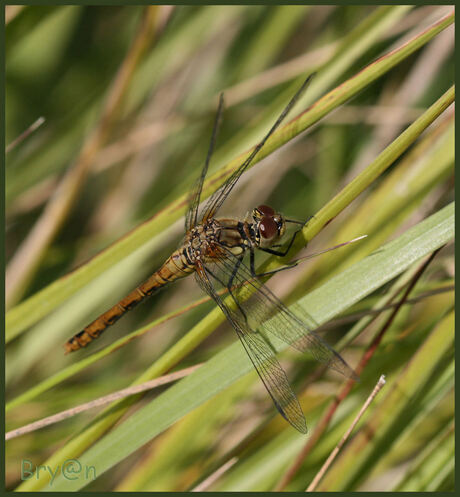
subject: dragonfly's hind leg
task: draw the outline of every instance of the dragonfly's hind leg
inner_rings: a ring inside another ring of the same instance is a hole
[[[238,309],[245,320],[247,324],[249,324],[247,316],[244,310],[238,300],[233,293],[232,290],[233,281],[235,277],[242,260],[241,258],[238,258],[232,271],[232,273],[227,283],[224,282],[208,268],[205,270],[224,287],[227,289],[235,304]]]
[[[238,300],[233,293],[232,288],[235,277],[240,266],[242,261],[242,257],[239,257],[235,262],[235,264],[233,268],[232,273],[226,285],[225,285],[234,302],[244,318],[247,324],[249,324],[247,316],[244,310],[240,304]]]

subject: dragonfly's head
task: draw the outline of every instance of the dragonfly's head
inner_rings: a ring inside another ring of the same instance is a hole
[[[282,215],[274,211],[271,207],[264,205],[260,205],[254,209],[252,214],[256,225],[256,232],[257,242],[260,247],[265,248],[269,247],[272,245],[283,236],[286,228],[285,221]]]

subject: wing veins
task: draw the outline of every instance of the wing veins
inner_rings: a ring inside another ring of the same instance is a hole
[[[201,194],[204,182],[209,166],[210,161],[214,150],[217,134],[221,119],[224,102],[224,100],[222,92],[219,96],[219,103],[215,118],[210,142],[205,163],[199,177],[196,181],[194,186],[191,190],[189,198],[185,222],[185,229],[187,231],[196,226],[198,219],[198,212]]]
[[[269,288],[258,279],[253,277],[249,269],[243,262],[239,262],[239,269],[234,278],[233,285],[239,289],[249,285],[254,291],[247,300],[239,299],[239,305],[247,312],[258,316],[258,325],[263,332],[267,332],[303,353],[308,352],[317,360],[322,363],[345,376],[356,380],[357,376],[343,358],[317,334],[313,331],[317,326],[313,319],[308,316],[311,322],[309,323],[301,319],[284,305]],[[215,263],[227,275],[233,266],[231,260],[238,259],[228,250],[227,257],[218,259]],[[262,309],[257,310],[257,305]],[[301,313],[305,315],[305,311]]]
[[[260,333],[250,328],[239,311],[228,307],[214,289],[210,279],[215,277],[205,264],[197,272],[197,280],[200,285],[217,303],[236,332],[253,365],[281,415],[300,432],[306,433],[307,429],[304,416],[299,403],[289,383],[285,373],[265,339]]]
[[[268,139],[280,125],[287,115],[303,94],[315,73],[308,76],[302,85],[283,110],[274,124],[263,138],[255,147],[247,159],[243,162],[217,191],[211,196],[206,205],[203,215],[203,220],[204,220],[214,217],[216,213],[242,174],[249,166],[255,157],[264,145]]]

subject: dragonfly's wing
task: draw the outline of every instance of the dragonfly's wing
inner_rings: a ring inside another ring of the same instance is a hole
[[[268,332],[302,352],[310,353],[315,359],[345,376],[357,380],[357,376],[343,358],[317,334],[313,330],[318,327],[314,320],[304,311],[291,312],[262,282],[252,276],[248,267],[241,262],[229,251],[227,257],[216,260],[213,271],[219,279],[224,279],[226,274],[231,274],[235,265],[239,263],[239,268],[233,279],[232,286],[232,293],[237,301],[240,308],[250,319],[250,326],[255,329],[259,329],[263,333]],[[248,290],[254,293],[247,299]]]
[[[214,285],[221,286],[220,281],[215,278],[208,265],[197,267],[196,277],[198,282],[205,292],[211,296],[219,306],[235,330],[261,379],[279,412],[289,423],[302,433],[307,433],[305,418],[297,398],[292,390],[285,373],[275,356],[270,346],[265,339],[257,330],[251,329],[244,315],[238,307],[227,305],[217,291]]]
[[[216,114],[211,138],[207,155],[206,160],[200,175],[190,193],[188,201],[188,207],[185,220],[185,228],[187,232],[196,225],[198,220],[198,211],[200,202],[200,198],[203,186],[204,180],[206,176],[215,145],[217,133],[222,113],[224,101],[223,94],[220,94],[218,108]]]
[[[255,147],[250,155],[214,194],[210,198],[206,204],[203,214],[203,221],[215,217],[218,210],[240,177],[250,164],[272,134],[280,125],[292,108],[303,94],[314,74],[309,75],[300,88],[291,99],[278,118],[272,127],[265,136]]]

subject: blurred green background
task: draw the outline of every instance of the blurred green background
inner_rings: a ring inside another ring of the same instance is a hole
[[[219,92],[224,92],[226,104],[211,173],[255,144],[293,92],[294,79],[318,71],[299,112],[377,59],[430,27],[453,9],[447,6],[240,6],[156,6],[152,7],[14,6],[6,7],[6,145],[6,248],[8,304],[11,310],[60,280],[177,200],[193,184],[206,156]],[[244,175],[221,213],[242,217],[255,205],[267,202],[288,217],[303,220],[320,209],[454,83],[454,33],[452,25],[326,117]],[[216,490],[273,490],[305,440],[279,417],[267,424],[277,413],[254,373],[241,379],[191,413],[88,486],[90,490],[186,491],[234,456],[239,461],[209,488]],[[95,274],[23,328],[7,346],[6,395],[10,401],[92,352],[201,296],[192,277],[174,285],[131,313],[79,357],[63,357],[61,344],[153,272],[180,242],[184,219],[178,219],[150,241],[127,251],[111,269]],[[377,233],[376,245],[332,257],[323,256],[275,280],[271,286],[279,296],[300,296],[327,280],[330,276],[453,201],[453,114],[450,109],[433,124],[417,152],[403,155],[400,175],[391,168],[315,238],[308,249],[311,253],[360,235]],[[382,454],[373,454],[363,472],[340,490],[453,490],[453,370],[451,357],[423,393],[422,414],[397,432]],[[7,416],[7,430],[127,386],[213,308],[209,302],[159,326],[49,390],[14,407]],[[453,291],[438,294],[402,311],[350,402],[348,414],[364,400],[381,372],[397,374],[453,305]],[[20,482],[20,461],[26,458],[42,464],[95,417],[93,411],[8,442],[6,462],[7,488],[15,489]],[[287,490],[304,490],[345,429],[343,413],[288,485]],[[340,377],[323,377],[301,393],[309,427],[313,427],[340,385]],[[453,246],[447,246],[434,261],[420,288],[420,293],[454,284]],[[236,339],[226,324],[180,362],[179,368],[206,361]],[[290,352],[282,357],[297,392],[308,369],[300,356]],[[353,366],[369,339],[364,335],[344,355]],[[369,309],[391,287],[385,287],[349,312]],[[347,324],[326,335],[332,344],[347,332]],[[45,213],[59,193],[61,215]],[[23,139],[16,139],[42,116],[45,122]],[[388,210],[388,215],[370,228],[368,223]],[[61,193],[66,180],[70,193]],[[425,459],[421,450],[432,446]]]

